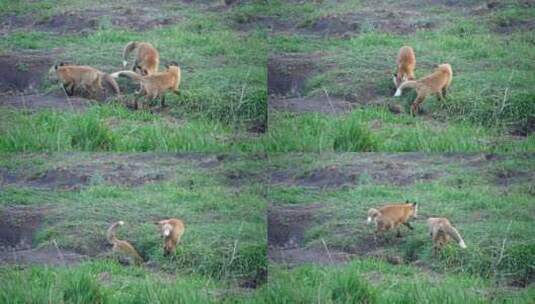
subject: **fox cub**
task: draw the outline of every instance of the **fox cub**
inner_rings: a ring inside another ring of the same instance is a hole
[[[107,238],[109,243],[113,245],[112,250],[113,253],[122,255],[126,257],[131,260],[133,260],[136,265],[140,265],[143,263],[143,259],[131,243],[125,240],[119,240],[116,236],[116,229],[120,226],[124,225],[124,221],[119,221],[110,225],[107,232]]]
[[[161,233],[165,240],[164,243],[164,255],[168,256],[169,255],[174,253],[177,245],[180,241],[181,237],[185,230],[185,226],[184,222],[178,219],[170,218],[172,219],[162,220],[154,223],[158,226]]]
[[[433,246],[435,250],[441,248],[449,242],[450,238],[453,238],[459,245],[463,249],[467,247],[464,241],[457,230],[453,227],[447,218],[430,218],[427,220],[428,230],[429,234],[433,241]]]
[[[369,209],[367,220],[368,224],[374,223],[376,227],[376,232],[383,232],[395,229],[397,230],[397,237],[402,237],[399,229],[399,225],[404,225],[412,230],[413,228],[408,221],[413,218],[417,218],[418,207],[416,202],[411,203],[408,201],[404,204],[397,204],[387,205],[378,209],[373,208]]]
[[[452,69],[450,64],[445,63],[439,65],[433,73],[418,80],[409,80],[402,83],[398,88],[394,96],[398,97],[402,95],[402,90],[406,88],[414,88],[417,93],[417,97],[413,102],[411,108],[411,112],[414,116],[419,110],[421,105],[429,94],[437,94],[438,99],[443,100],[446,95],[447,90],[451,84],[452,78]]]

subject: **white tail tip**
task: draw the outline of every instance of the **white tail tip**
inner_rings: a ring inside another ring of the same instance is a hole
[[[119,221],[118,224],[120,225],[124,225],[124,221]]]
[[[372,221],[371,217],[368,217],[367,220],[367,224],[370,224]]]
[[[396,91],[395,95],[393,96],[397,97],[401,96],[402,92],[401,89],[398,88]]]
[[[123,61],[123,67],[126,67],[128,63],[127,61]]]
[[[114,78],[118,78],[120,74],[120,72],[118,72],[110,74],[111,77]]]
[[[460,247],[464,249],[467,248],[467,247],[464,241],[462,239],[460,243],[459,242]]]

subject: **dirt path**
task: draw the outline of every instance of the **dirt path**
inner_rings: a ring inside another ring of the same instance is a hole
[[[29,264],[60,265],[70,265],[77,264],[88,257],[66,250],[61,249],[56,246],[48,246],[40,248],[33,247],[32,241],[36,232],[49,211],[49,207],[11,206],[0,208],[0,264]]]
[[[11,169],[0,166],[0,187],[27,187],[39,189],[58,190],[78,190],[89,185],[102,183],[109,185],[117,185],[131,187],[143,186],[148,183],[156,183],[165,181],[174,177],[176,173],[175,169],[178,164],[190,163],[200,168],[211,169],[218,167],[223,159],[216,156],[189,154],[107,154],[94,153],[89,158],[82,155],[65,155],[59,159],[53,158],[49,160],[50,164],[46,168],[26,167]]]

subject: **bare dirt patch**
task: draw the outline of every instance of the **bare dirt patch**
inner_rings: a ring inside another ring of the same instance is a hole
[[[324,206],[316,204],[306,206],[295,206],[279,207],[271,206],[268,210],[268,257],[271,261],[284,264],[291,266],[307,263],[319,263],[323,264],[347,262],[349,259],[349,254],[327,248],[304,248],[304,234],[306,229],[313,224],[314,218],[314,214]]]
[[[418,11],[408,10],[401,10],[382,8],[376,9],[365,9],[355,12],[344,14],[338,14],[321,17],[305,25],[302,25],[302,32],[324,36],[338,36],[349,37],[357,35],[362,32],[376,31],[397,34],[408,34],[413,33],[419,29],[430,29],[436,27],[436,21],[426,20],[418,20],[423,17]]]
[[[268,95],[281,95],[289,97],[294,97],[301,96],[305,90],[306,80],[318,72],[320,68],[317,64],[321,60],[322,54],[318,53],[312,54],[283,54],[271,55],[268,59]]]
[[[46,210],[45,208],[40,209],[22,206],[16,206],[12,207],[4,207],[0,213],[0,249],[27,249],[31,248],[34,234],[40,225]]]
[[[57,247],[52,246],[41,248],[32,248],[32,242],[35,232],[40,226],[43,219],[46,215],[48,209],[23,206],[4,207],[0,212],[0,264],[35,264],[58,265],[67,265],[76,264],[82,261],[85,257],[76,253],[63,250]]]
[[[352,164],[340,165],[333,165],[326,167],[314,169],[301,173],[289,171],[274,172],[271,176],[271,183],[282,185],[293,185],[305,187],[320,188],[327,188],[370,183],[379,184],[386,184],[400,186],[405,186],[413,184],[420,181],[428,181],[441,177],[443,173],[435,169],[429,169],[419,170],[408,163],[385,160],[370,160],[372,161]]]
[[[70,11],[51,16],[38,16],[34,14],[18,15],[12,15],[4,18],[3,29],[0,33],[4,34],[14,30],[34,30],[62,34],[85,33],[96,30],[101,27],[113,26],[131,29],[138,31],[143,31],[158,27],[175,24],[180,20],[180,16],[169,15],[163,14],[161,8],[128,6],[130,7],[115,6],[105,9],[90,9],[78,11]]]
[[[170,176],[170,171],[164,169],[160,170],[156,170],[147,165],[130,163],[124,164],[111,162],[102,164],[82,164],[74,166],[53,168],[38,172],[18,172],[14,173],[2,172],[2,186],[21,186],[42,189],[71,190],[77,190],[85,186],[96,183],[101,183],[114,185],[133,186],[141,186],[147,183],[158,182],[168,179]]]
[[[268,101],[268,106],[270,111],[276,110],[277,111],[281,111],[298,113],[315,112],[334,114],[339,114],[351,111],[355,105],[345,100],[334,97],[329,97],[291,98],[286,99],[284,98],[270,97]]]
[[[503,187],[508,187],[512,185],[522,184],[527,183],[531,183],[531,184],[535,183],[535,173],[526,171],[507,169],[503,169],[501,170],[497,170],[494,175],[494,179],[496,184]]]
[[[53,63],[52,55],[34,54],[5,54],[0,56],[0,93],[17,92],[36,92]]]

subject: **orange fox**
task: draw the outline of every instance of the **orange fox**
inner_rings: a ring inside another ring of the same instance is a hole
[[[403,81],[410,80],[414,80],[414,71],[416,63],[415,55],[413,49],[409,46],[404,46],[400,48],[400,49],[396,59],[397,71],[393,78],[394,83],[397,89]]]
[[[181,70],[176,62],[168,64],[166,72],[159,72],[144,76],[141,76],[131,71],[121,71],[111,74],[111,77],[116,78],[123,75],[140,82],[140,89],[139,93],[149,99],[160,98],[161,106],[165,107],[165,91],[170,90],[176,94],[180,94],[178,90],[181,79]]]
[[[124,223],[123,221],[119,221],[112,224],[108,229],[107,234],[107,238],[109,242],[113,245],[112,252],[114,253],[126,255],[129,259],[133,259],[136,265],[142,265],[143,259],[132,245],[128,241],[122,240],[117,239],[116,235],[115,235],[117,227],[123,225]]]
[[[433,241],[433,246],[435,250],[440,248],[447,244],[452,237],[459,245],[463,249],[467,247],[464,241],[458,232],[451,224],[447,218],[429,218],[427,221],[429,233]]]
[[[411,203],[408,201],[404,204],[394,204],[385,206],[378,209],[373,208],[369,209],[368,214],[368,218],[367,220],[368,224],[375,223],[376,227],[376,232],[384,232],[393,229],[397,229],[397,237],[401,237],[399,225],[403,224],[412,230],[413,228],[408,221],[412,218],[417,218],[418,207],[416,202]]]
[[[413,88],[417,91],[417,96],[411,107],[411,113],[414,115],[419,110],[420,106],[428,95],[435,93],[441,101],[443,100],[447,90],[451,84],[452,78],[452,69],[450,64],[445,63],[438,65],[438,68],[431,74],[425,77],[415,81],[413,80],[409,80],[402,83],[398,88],[394,96],[398,97],[401,96],[403,88]]]
[[[136,72],[137,71],[142,75],[149,75],[157,72],[159,64],[159,55],[158,51],[154,48],[152,44],[144,42],[130,41],[125,47],[123,51],[123,66],[126,67],[128,63],[127,58],[131,51],[136,51],[135,58],[132,67],[132,71]]]
[[[183,221],[179,220],[180,219],[170,218],[172,219],[162,220],[155,223],[159,228],[162,235],[165,239],[164,246],[164,255],[169,255],[175,252],[177,244],[180,240],[185,230],[185,226]]]
[[[63,63],[54,65],[50,70],[49,73],[55,73],[58,78],[61,81],[66,93],[70,96],[74,95],[75,89],[80,89],[89,93],[93,98],[103,91],[103,84],[108,88],[112,90],[115,94],[120,95],[120,90],[115,80],[107,74],[94,68],[87,66],[74,65]]]

